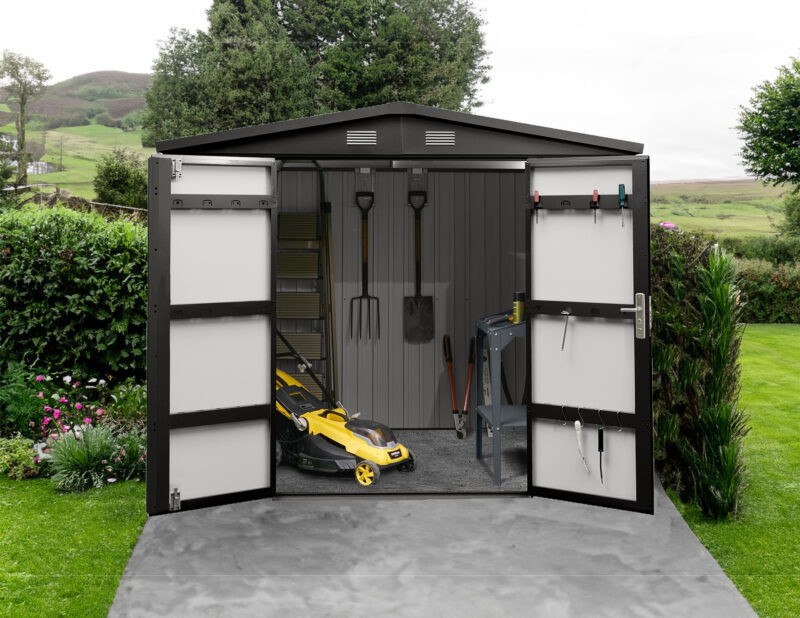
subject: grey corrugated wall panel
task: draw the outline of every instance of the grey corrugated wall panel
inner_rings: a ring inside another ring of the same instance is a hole
[[[407,183],[405,171],[378,171],[375,176],[375,204],[370,214],[370,271],[369,292],[380,297],[381,339],[348,337],[350,299],[361,293],[360,240],[360,212],[354,202],[354,175],[353,171],[325,170],[326,187],[333,215],[337,345],[340,398],[348,409],[396,428],[452,428],[450,389],[442,352],[442,335],[448,333],[452,338],[458,403],[462,404],[466,375],[468,346],[476,318],[510,308],[514,291],[525,287],[525,172],[428,172],[428,206],[422,212],[422,295],[434,295],[435,339],[427,344],[407,344],[403,339],[403,297],[414,295],[413,212],[407,205]],[[282,170],[280,208],[291,211],[316,209],[318,201],[316,171]],[[524,385],[524,345],[517,345],[507,353],[509,385],[516,400],[521,396]]]

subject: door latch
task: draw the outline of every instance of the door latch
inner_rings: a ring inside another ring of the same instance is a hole
[[[646,339],[647,334],[646,319],[645,313],[646,311],[646,301],[644,293],[636,293],[634,297],[635,307],[624,307],[620,308],[620,312],[625,313],[634,313],[635,337],[638,339]]]

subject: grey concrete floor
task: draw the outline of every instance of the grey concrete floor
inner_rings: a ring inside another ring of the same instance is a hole
[[[471,617],[722,616],[730,618],[755,614],[693,534],[659,486],[654,517],[539,498],[505,497],[404,499],[387,497],[293,498],[257,501],[156,517],[148,521],[129,562],[111,610],[110,616],[396,616]]]
[[[495,485],[493,479],[492,440],[484,436],[482,458],[476,462],[475,455],[476,442],[474,430],[464,439],[457,439],[454,430],[394,430],[397,440],[415,453],[416,469],[410,473],[394,469],[383,471],[377,484],[370,487],[362,487],[356,481],[352,472],[335,475],[301,470],[286,463],[277,468],[276,491],[281,494],[325,494],[352,493],[357,495],[436,493],[527,493],[527,433],[525,428],[513,428],[503,431],[501,455],[501,485]]]

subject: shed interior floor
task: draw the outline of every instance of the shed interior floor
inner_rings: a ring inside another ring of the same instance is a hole
[[[492,442],[484,432],[482,457],[479,461],[475,456],[476,439],[473,429],[464,440],[457,439],[454,430],[393,430],[398,441],[412,450],[415,456],[416,468],[412,473],[390,468],[382,472],[378,483],[368,487],[359,486],[352,473],[332,475],[301,470],[291,465],[283,464],[277,468],[276,488],[277,494],[348,494],[487,493],[512,493],[527,492],[527,434],[525,428],[513,428],[502,431],[501,485],[493,484]]]

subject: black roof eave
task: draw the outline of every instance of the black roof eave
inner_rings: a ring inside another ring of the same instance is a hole
[[[253,126],[206,134],[156,142],[156,151],[163,153],[178,153],[182,151],[225,146],[229,147],[236,142],[245,142],[260,138],[284,134],[381,117],[400,116],[413,116],[432,119],[450,123],[475,127],[493,131],[577,144],[631,154],[641,154],[644,149],[643,144],[533,125],[402,102],[394,102],[365,108]],[[308,153],[313,156],[326,155],[322,152]],[[508,152],[509,157],[520,156],[515,152]],[[458,158],[458,153],[453,154],[446,158]]]

